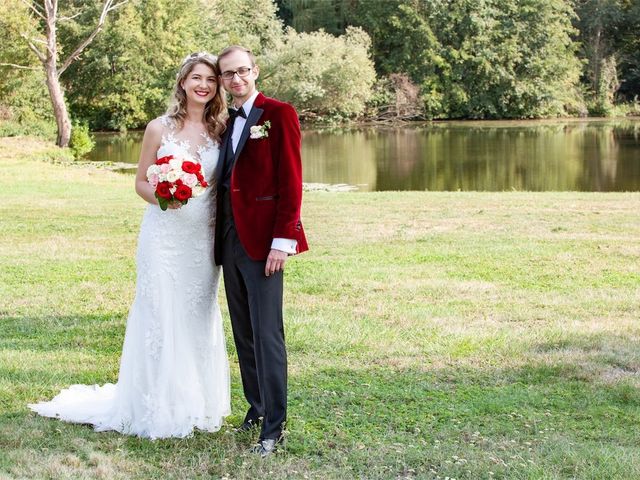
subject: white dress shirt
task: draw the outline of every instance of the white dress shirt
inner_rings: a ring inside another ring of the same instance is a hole
[[[239,143],[241,135],[246,123],[247,119],[237,115],[234,121],[234,126],[231,141],[232,139],[232,144],[233,152],[235,153]],[[244,110],[245,115],[248,116],[253,106],[255,100],[259,93],[258,91],[255,91],[253,95],[240,107]]]
[[[295,254],[297,250],[297,240],[293,239],[279,238],[273,238],[271,248],[282,251],[289,254]],[[244,129],[247,119],[240,116],[236,116],[231,139],[233,151],[235,153],[239,143],[242,132]],[[244,111],[245,115],[248,117],[257,96],[260,93],[256,90],[250,98],[246,101],[245,101],[241,107]]]

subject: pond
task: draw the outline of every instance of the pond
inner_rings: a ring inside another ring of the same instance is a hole
[[[535,191],[640,191],[640,118],[629,119],[516,121],[440,122],[414,124],[397,128],[375,127],[340,130],[303,130],[303,180],[308,183],[355,185],[360,191],[415,190],[446,191],[497,191],[512,190]],[[90,156],[90,160],[136,163],[140,152],[142,132],[130,132],[126,134],[96,133],[97,146]]]

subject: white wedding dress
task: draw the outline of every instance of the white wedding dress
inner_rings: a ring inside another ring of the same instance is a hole
[[[113,430],[150,439],[188,436],[195,428],[207,431],[217,431],[230,411],[229,369],[218,299],[220,268],[213,263],[213,231],[210,225],[212,203],[207,192],[179,209],[162,211],[157,205],[149,205],[144,214],[138,239],[136,295],[128,317],[117,385],[74,385],[64,390],[49,402],[28,405],[31,409],[41,415],[75,423],[92,424],[97,431]],[[166,116],[161,118],[165,129],[157,156],[173,155],[177,158],[190,157],[200,162],[206,179],[211,180],[219,154],[218,146],[207,135],[195,149],[186,141],[181,140],[173,121]]]

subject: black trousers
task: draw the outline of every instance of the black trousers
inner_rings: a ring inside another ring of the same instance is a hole
[[[223,241],[222,256],[223,274],[234,339],[238,355],[244,393],[250,407],[244,420],[256,421],[260,417],[264,417],[260,438],[279,438],[286,418],[287,400],[287,359],[285,345],[282,310],[283,288],[283,272],[266,277],[264,271],[266,261],[255,261],[248,257],[238,238],[233,221],[228,195],[223,196],[221,214],[218,220],[223,222]]]

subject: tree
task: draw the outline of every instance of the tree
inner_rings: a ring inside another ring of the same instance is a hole
[[[607,114],[612,110],[615,98],[619,94],[629,100],[640,94],[640,42],[638,34],[640,27],[640,3],[636,0],[577,0],[576,5],[577,20],[576,25],[580,32],[579,38],[581,43],[580,56],[586,60],[586,64],[583,79],[592,98],[591,109],[598,114]]]
[[[566,0],[460,0],[446,8],[436,0],[430,0],[433,12],[431,16],[434,25],[442,25],[437,34],[444,49],[442,54],[450,68],[442,76],[443,90],[446,94],[443,101],[449,117],[458,118],[529,118],[564,115],[569,110],[580,111],[577,88],[581,66],[576,56],[576,44],[571,37],[576,33],[571,23],[573,12]]]
[[[253,0],[249,2],[245,0],[207,0],[208,7],[204,9],[208,17],[209,29],[207,33],[213,40],[208,43],[213,47],[213,52],[217,52],[228,45],[239,44],[251,49],[257,55],[275,47],[281,40],[283,33],[283,22],[276,16],[277,6],[273,0]]]
[[[280,0],[291,25],[315,25],[305,20],[308,12],[326,9],[325,15],[316,17],[337,20],[337,24],[360,26],[369,34],[377,73],[382,76],[401,74],[409,76],[411,83],[419,85],[426,116],[440,118],[510,118],[551,116],[572,113],[580,113],[584,110],[578,85],[581,65],[576,55],[577,45],[573,38],[577,34],[571,23],[574,16],[571,2],[560,0],[352,0],[343,2],[340,10],[332,9],[333,0]]]
[[[581,41],[580,56],[587,60],[584,72],[583,78],[592,99],[590,108],[592,112],[601,115],[608,115],[613,107],[614,96],[619,87],[617,71],[618,63],[617,59],[620,48],[620,32],[625,20],[625,0],[577,0],[576,5],[576,24],[580,32],[579,37]]]
[[[575,54],[576,46],[572,39],[575,32],[571,23],[573,12],[569,3],[564,0],[458,0],[454,1],[430,0],[355,0],[352,21],[371,34],[377,71],[382,74],[405,73],[420,86],[427,116],[441,118],[517,118],[561,115],[580,108],[577,88],[580,66]]]
[[[31,30],[32,24],[27,6],[19,0],[6,0],[0,4],[0,36],[3,40],[0,49],[0,88],[0,117],[3,121],[3,134],[19,134],[27,130],[35,134],[41,134],[48,137],[55,136],[54,119],[51,105],[44,80],[44,71],[35,57],[20,35]]]
[[[183,58],[190,53],[204,50],[215,53],[230,44],[240,43],[250,48],[258,55],[282,41],[282,22],[275,16],[275,6],[271,0],[257,0],[250,4],[243,0],[130,0],[128,4],[114,12],[104,30],[79,62],[73,64],[64,80],[71,114],[88,121],[92,129],[123,130],[142,127],[165,110],[177,71]],[[65,30],[65,43],[77,42],[80,32]]]
[[[328,33],[337,36],[342,35],[346,30],[350,16],[351,2],[343,0],[322,0],[318,1],[308,0],[275,0],[278,7],[278,16],[284,21],[286,26],[289,26],[300,32],[304,32],[308,33],[322,29]]]
[[[59,62],[58,56],[64,53],[58,42],[58,28],[60,23],[71,20],[80,15],[81,11],[76,12],[68,16],[59,16],[57,0],[45,0],[42,5],[35,1],[22,0],[30,9],[33,22],[29,22],[27,32],[21,32],[20,36],[39,61],[44,70],[47,88],[49,93],[58,130],[56,144],[61,147],[68,146],[71,134],[71,122],[65,101],[64,92],[60,81],[60,77],[74,61],[78,59],[80,55],[102,29],[109,13],[129,0],[122,0],[118,3],[114,3],[115,0],[104,0],[95,26],[91,32],[73,48],[63,61]],[[32,68],[28,65],[13,64],[11,68]]]
[[[410,78],[405,74],[400,74],[395,73],[379,78],[373,88],[373,93],[367,104],[367,109],[366,114],[367,118],[373,120],[378,123],[388,123],[392,124],[402,121],[420,120],[425,118],[425,112],[422,105],[420,87],[412,82]]]
[[[211,26],[202,14],[203,8],[201,4],[188,0],[132,0],[112,15],[108,24],[80,61],[71,66],[64,80],[70,109],[73,116],[87,120],[92,129],[123,130],[142,127],[165,110],[175,79],[176,72],[185,56],[193,52],[210,49],[205,42],[212,42]],[[74,43],[79,32],[67,32],[67,42]]]
[[[414,1],[403,2],[395,0],[388,2],[378,1],[370,3],[359,2],[356,17],[364,23],[371,26],[378,72],[392,79],[399,75],[407,75],[415,84],[419,85],[422,92],[421,98],[426,116],[430,118],[441,116],[444,108],[442,101],[444,97],[442,77],[449,70],[449,66],[442,54],[443,46],[434,32],[437,28],[430,26],[429,13],[424,2]]]
[[[366,102],[372,94],[372,86],[375,80],[375,71],[369,55],[370,39],[362,29],[350,26],[344,35],[335,37],[323,31],[308,33],[298,33],[289,27],[281,44],[261,57],[261,88],[271,95],[295,105],[301,117],[309,119],[320,117],[336,120],[355,117],[363,112]]]
[[[625,20],[621,29],[620,40],[620,77],[621,85],[618,94],[628,101],[637,101],[640,96],[640,35],[637,34],[640,32],[640,2],[628,0],[625,12]]]

